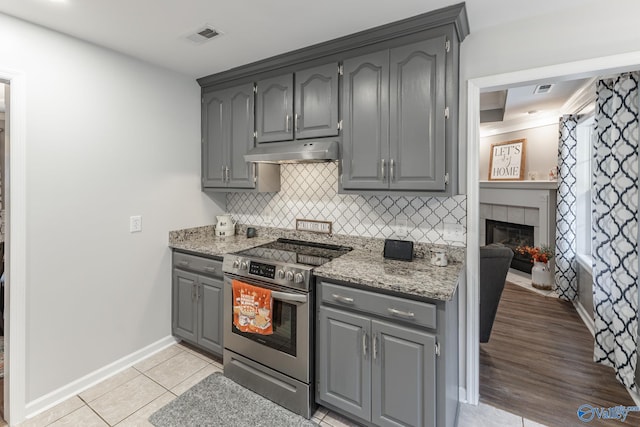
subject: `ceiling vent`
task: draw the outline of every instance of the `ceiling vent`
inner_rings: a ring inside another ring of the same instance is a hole
[[[544,94],[548,93],[552,90],[553,84],[542,84],[544,85],[540,85],[536,86],[535,91],[534,89],[534,94]]]
[[[223,34],[220,31],[209,25],[205,25],[205,26],[196,31],[194,34],[187,36],[187,39],[197,44],[201,44]]]

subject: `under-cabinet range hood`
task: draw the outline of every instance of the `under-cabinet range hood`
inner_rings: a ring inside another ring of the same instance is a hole
[[[282,143],[265,143],[249,151],[244,157],[246,162],[267,163],[301,163],[324,162],[334,161],[338,159],[339,151],[339,145],[337,140],[311,140],[309,141],[301,141]]]

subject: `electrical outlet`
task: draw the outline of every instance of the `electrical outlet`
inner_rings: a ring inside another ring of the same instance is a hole
[[[464,228],[461,224],[453,223],[446,223],[446,221],[443,225],[443,238],[445,241],[456,242],[465,242]]]
[[[263,211],[262,218],[265,225],[269,225],[272,224],[272,218],[271,209],[268,205]]]
[[[408,234],[408,221],[406,217],[396,217],[395,222],[395,233],[397,237],[402,238],[406,237]]]
[[[142,230],[142,218],[139,214],[135,216],[130,216],[130,232],[132,233],[137,232],[141,232]]]

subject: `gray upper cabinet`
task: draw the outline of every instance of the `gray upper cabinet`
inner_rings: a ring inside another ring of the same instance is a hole
[[[378,189],[387,184],[387,166],[385,162],[389,160],[389,52],[383,51],[345,60],[343,64],[343,78],[342,101],[343,126],[342,159],[343,189]]]
[[[203,94],[202,117],[203,153],[202,158],[203,188],[255,188],[254,171],[254,166],[250,163],[244,161],[244,154],[254,146],[253,132],[254,126],[254,103],[253,84],[249,83],[244,85]]]
[[[226,187],[226,158],[224,154],[228,141],[226,141],[224,133],[225,124],[226,91],[219,91],[204,94],[202,106],[202,179],[203,187]]]
[[[257,121],[256,127],[257,135],[256,140],[258,143],[278,141],[293,140],[293,94],[294,90],[293,83],[293,73],[281,76],[257,81],[257,107],[256,111]]]
[[[338,63],[335,62],[310,68],[295,72],[295,91],[293,73],[257,81],[256,122],[257,137],[256,141],[260,143],[332,136],[338,135]]]
[[[294,124],[295,138],[299,139],[325,137],[338,135],[338,63],[330,63],[325,65],[302,70],[295,73],[295,101]]]
[[[390,133],[389,188],[397,190],[445,190],[445,184],[445,36],[440,36],[429,40],[390,50],[390,118],[389,127]]]
[[[370,195],[452,196],[459,193],[458,164],[459,63],[460,45],[470,32],[465,3],[461,3],[265,59],[198,79],[204,94],[242,82],[257,82],[257,92],[255,96],[255,144],[297,141],[303,142],[316,138],[340,138],[339,192]],[[220,172],[226,165],[212,161],[204,179],[212,188],[220,185]],[[212,118],[210,132],[216,133],[216,118]],[[232,175],[234,180],[238,167],[234,166]],[[210,103],[210,109],[215,110],[218,104]],[[259,183],[260,169],[256,168]],[[209,115],[219,114],[213,110]]]
[[[348,190],[444,191],[446,186],[445,179],[446,144],[445,135],[445,116],[446,38],[443,36],[346,60],[345,59],[342,95],[342,109],[344,117],[343,140],[342,188]]]

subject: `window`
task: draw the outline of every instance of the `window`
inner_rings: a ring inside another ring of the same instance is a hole
[[[592,185],[592,154],[593,138],[597,137],[595,130],[595,120],[593,115],[589,115],[580,122],[577,127],[577,164],[576,168],[577,194],[577,220],[576,239],[578,259],[585,268],[591,269],[591,241],[592,223],[591,218],[592,214],[591,209]]]

